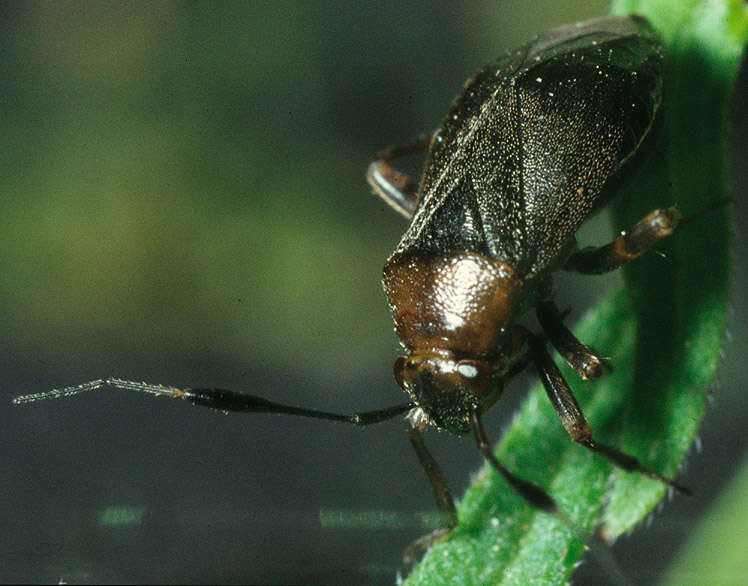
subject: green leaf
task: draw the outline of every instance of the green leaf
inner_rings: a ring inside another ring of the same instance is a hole
[[[730,274],[731,223],[729,205],[703,213],[706,207],[725,198],[725,134],[727,103],[748,31],[748,10],[738,1],[685,2],[681,1],[614,2],[614,13],[643,13],[663,34],[666,47],[667,75],[660,127],[646,161],[612,204],[614,226],[627,228],[654,208],[676,204],[685,217],[695,216],[666,243],[625,269],[625,283],[585,317],[576,332],[579,338],[612,358],[615,371],[596,382],[582,382],[566,368],[565,373],[599,441],[618,447],[664,475],[676,475],[695,438],[707,404],[707,391],[716,373],[724,330]],[[548,515],[532,509],[489,467],[485,466],[458,506],[460,524],[446,540],[433,546],[408,579],[409,584],[557,584],[567,582],[586,548],[571,530]],[[580,528],[591,529],[599,523],[603,535],[612,539],[633,528],[653,509],[667,491],[664,485],[636,473],[625,473],[570,441],[540,386],[533,390],[495,451],[510,470],[545,488]]]

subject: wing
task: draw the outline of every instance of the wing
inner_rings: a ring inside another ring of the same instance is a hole
[[[486,253],[516,268],[522,275],[533,276],[554,263],[556,258],[599,202],[604,185],[636,150],[650,128],[661,97],[662,55],[658,37],[645,20],[637,17],[600,19],[554,30],[487,66],[467,84],[450,109],[439,132],[434,137],[420,188],[419,207],[398,248],[424,248],[444,253],[464,248]]]
[[[525,222],[525,237],[534,253],[523,259],[526,272],[534,273],[547,267],[597,205],[605,184],[636,151],[649,130],[661,100],[662,82],[662,51],[658,37],[643,19],[613,18],[565,28],[550,34],[552,41],[542,37],[530,50],[527,62],[518,73],[517,90],[521,120],[520,129],[523,207]]]
[[[467,82],[461,93],[454,101],[432,141],[419,188],[417,210],[394,255],[410,248],[445,254],[457,250],[470,250],[493,255],[494,241],[502,241],[508,246],[504,227],[515,226],[523,221],[519,193],[520,181],[518,153],[519,141],[517,111],[512,89],[512,79],[525,61],[527,51],[523,47],[488,65]],[[487,182],[497,187],[499,197],[478,197],[486,192]],[[485,214],[493,207],[504,220],[498,225]],[[490,159],[487,172],[482,159]],[[484,219],[489,219],[489,225],[484,228]]]

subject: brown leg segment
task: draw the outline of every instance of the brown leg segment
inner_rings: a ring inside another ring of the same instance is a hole
[[[407,434],[425,471],[432,487],[438,508],[444,519],[448,531],[457,526],[458,522],[456,510],[453,497],[440,467],[428,450],[423,440],[421,433],[416,428],[411,428]]]
[[[536,308],[536,314],[541,325],[550,342],[569,365],[583,379],[599,378],[602,373],[603,361],[595,350],[581,343],[564,324],[562,317],[553,301],[540,302]]]
[[[598,443],[592,437],[592,432],[570,388],[545,348],[545,342],[536,336],[528,340],[532,356],[545,390],[565,429],[573,440],[590,450],[604,457],[622,469],[631,472],[638,472],[668,485],[685,494],[690,495],[691,491],[673,480],[662,475],[644,466],[635,458],[624,453],[613,447]]]
[[[427,475],[433,490],[437,506],[446,525],[423,536],[410,544],[406,549],[403,555],[403,573],[407,575],[415,563],[430,546],[447,536],[458,525],[458,519],[453,497],[440,467],[428,450],[419,431],[412,426],[407,435]]]
[[[413,216],[417,203],[417,186],[408,175],[397,170],[390,164],[394,159],[426,150],[432,140],[433,134],[428,135],[422,135],[403,145],[386,149],[377,153],[376,158],[369,166],[367,173],[367,180],[376,193],[398,212],[409,219]]]
[[[586,274],[599,274],[614,270],[642,255],[662,239],[672,234],[680,220],[680,214],[674,206],[663,210],[658,209],[654,210],[632,227],[628,232],[624,232],[612,242],[598,248],[585,249],[572,254],[564,266],[565,270],[571,270]]]

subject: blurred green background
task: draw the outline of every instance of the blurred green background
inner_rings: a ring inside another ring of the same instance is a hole
[[[244,389],[285,402],[348,413],[402,402],[390,371],[398,349],[380,282],[382,265],[406,224],[371,193],[363,176],[374,151],[435,127],[467,77],[502,51],[556,25],[605,14],[606,2],[469,2],[446,5],[418,1],[407,3],[291,2],[243,3],[13,2],[0,5],[1,130],[0,301],[2,309],[2,416],[0,576],[1,582],[221,582],[392,583],[403,548],[424,530],[408,514],[433,509],[431,492],[398,420],[368,430],[268,416],[225,416],[174,402],[114,391],[11,408],[10,397],[110,375],[177,385]],[[649,527],[617,545],[615,552],[635,583],[654,583],[740,463],[746,446],[741,359],[746,353],[745,235],[737,229],[735,308],[720,388],[704,432],[704,448],[682,480],[698,493],[692,503],[678,498]],[[428,438],[459,495],[481,462],[471,440],[430,433]],[[731,163],[738,226],[746,223],[746,91],[735,100]],[[319,510],[402,511],[402,529],[321,528]],[[574,306],[573,320],[612,280],[565,279],[560,303]],[[517,383],[490,427],[496,438],[524,386]],[[591,561],[577,575],[577,584],[603,580]]]

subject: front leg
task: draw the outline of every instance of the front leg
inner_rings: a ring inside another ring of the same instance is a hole
[[[453,497],[440,466],[428,450],[418,429],[413,425],[408,433],[409,439],[427,476],[433,490],[437,506],[445,525],[423,536],[410,544],[406,549],[403,555],[403,568],[405,576],[409,573],[413,565],[430,546],[445,538],[458,525],[458,519]]]

